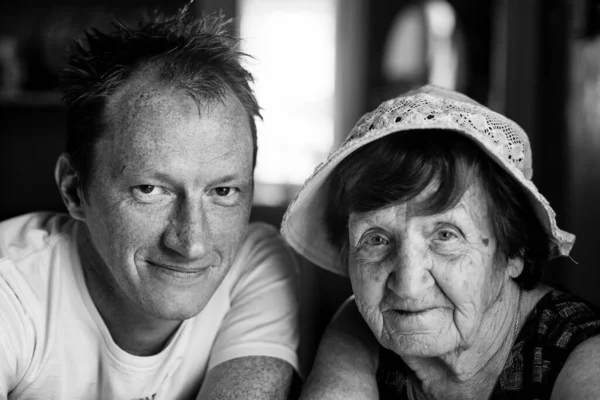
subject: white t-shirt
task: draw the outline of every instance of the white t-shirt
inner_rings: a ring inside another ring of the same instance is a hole
[[[92,301],[84,281],[79,258],[73,239],[80,224],[67,216],[36,212],[0,223],[0,399],[174,399],[195,398],[207,370],[225,361],[242,356],[270,356],[285,360],[298,370],[296,351],[298,340],[296,286],[296,265],[293,256],[274,228],[264,224],[251,224],[232,268],[202,312],[194,318],[184,321],[163,351],[153,356],[141,357],[129,354],[116,345]]]

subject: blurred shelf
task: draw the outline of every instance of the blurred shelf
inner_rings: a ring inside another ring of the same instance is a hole
[[[61,93],[57,91],[41,91],[37,92],[31,91],[32,92],[22,91],[23,92],[5,93],[0,92],[0,107],[40,108],[62,108]]]

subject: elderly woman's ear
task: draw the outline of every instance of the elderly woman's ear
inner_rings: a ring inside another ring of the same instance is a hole
[[[523,271],[524,267],[524,260],[520,257],[513,257],[508,259],[507,265],[507,269],[508,275],[510,278],[514,279],[520,276]]]

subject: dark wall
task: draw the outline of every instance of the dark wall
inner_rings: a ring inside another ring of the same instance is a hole
[[[59,104],[49,104],[41,106],[35,106],[10,102],[0,105],[0,124],[2,132],[0,136],[0,172],[3,184],[3,188],[0,203],[0,220],[19,214],[39,210],[64,210],[62,202],[55,184],[53,176],[54,167],[57,158],[63,150],[64,134],[64,116]]]
[[[600,222],[600,170],[598,133],[600,129],[600,97],[598,93],[600,70],[600,61],[597,56],[600,46],[598,28],[590,29],[590,23],[598,24],[598,9],[596,0],[549,0],[518,3],[508,0],[502,0],[507,14],[506,54],[502,61],[506,63],[506,79],[503,86],[505,99],[504,113],[522,126],[529,133],[533,154],[534,182],[555,210],[559,227],[576,235],[577,239],[570,259],[555,260],[546,264],[546,281],[553,286],[566,289],[600,305],[600,293],[597,289],[600,279],[600,271],[596,266],[597,233],[596,228]]]
[[[584,296],[600,306],[600,292],[598,288],[600,281],[600,270],[598,266],[598,227],[600,223],[600,60],[600,10],[598,2],[589,0],[570,3],[567,14],[569,18],[568,57],[570,70],[566,94],[563,102],[567,111],[567,125],[569,134],[566,142],[567,156],[567,185],[564,192],[567,197],[567,204],[569,228],[578,236],[573,253],[573,258],[577,263],[569,263],[564,275],[565,284],[576,289]]]

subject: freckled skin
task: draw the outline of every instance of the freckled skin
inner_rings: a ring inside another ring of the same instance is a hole
[[[120,319],[116,325],[122,328],[129,320],[131,327],[143,325],[144,321],[156,326],[168,321],[177,322],[197,315],[205,306],[231,266],[247,228],[252,196],[252,137],[247,115],[238,99],[228,94],[223,102],[216,102],[200,107],[185,93],[140,79],[133,82],[108,105],[109,131],[95,146],[95,166],[88,190],[88,201],[83,202],[87,238],[80,241],[83,264],[92,297],[111,328],[111,320]],[[156,265],[173,265],[189,269],[209,268],[197,279],[180,279],[164,273]]]
[[[497,244],[492,234],[484,196],[478,184],[472,185],[455,207],[439,215],[428,216],[417,213],[419,203],[425,199],[437,188],[433,184],[412,201],[367,213],[350,215],[349,226],[350,253],[349,258],[349,274],[359,310],[380,343],[403,357],[405,361],[411,357],[450,357],[481,343],[487,345],[482,338],[488,334],[492,325],[497,333],[497,326],[504,324],[506,302],[502,303],[510,277],[506,261],[502,261],[496,253]],[[417,317],[396,313],[397,309],[425,311]]]

